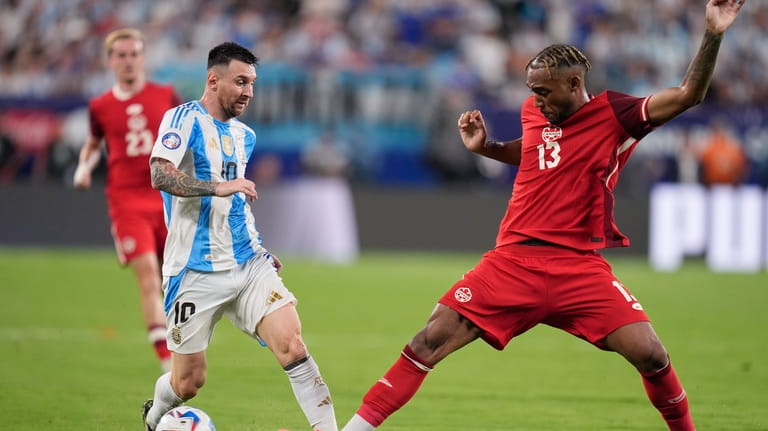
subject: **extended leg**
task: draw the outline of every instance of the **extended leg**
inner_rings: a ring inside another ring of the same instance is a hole
[[[309,354],[301,336],[301,326],[299,317],[294,304],[289,304],[267,315],[258,326],[257,333],[266,343],[287,375],[297,401],[314,431],[337,431],[335,412],[328,386],[326,385],[314,360]]]
[[[644,387],[651,402],[659,411],[671,431],[696,431],[690,413],[687,396],[678,377],[673,368],[666,350],[648,322],[638,322],[621,327],[609,335],[606,339],[606,345],[623,356],[638,369],[642,377]]]
[[[440,360],[479,337],[481,333],[480,329],[464,318],[451,308],[438,304],[425,327],[405,347],[394,365],[369,390],[364,397],[361,407],[341,431],[372,431],[388,417],[408,402],[418,390],[429,372]]]

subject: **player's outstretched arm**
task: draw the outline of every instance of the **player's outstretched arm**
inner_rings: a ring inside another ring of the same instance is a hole
[[[227,196],[241,192],[252,200],[257,198],[255,184],[251,181],[244,178],[237,178],[233,180],[221,182],[213,182],[198,180],[177,169],[171,161],[157,157],[153,157],[150,163],[152,188],[178,196],[186,197],[205,196]]]
[[[483,117],[479,110],[467,111],[460,115],[457,123],[462,141],[464,145],[469,151],[506,163],[519,166],[520,162],[522,139],[517,139],[513,141],[504,142],[500,141],[489,141]]]
[[[90,188],[92,180],[92,171],[99,163],[101,156],[101,140],[89,135],[79,154],[78,164],[73,176],[73,185],[79,190],[86,190]]]
[[[697,54],[691,62],[680,86],[663,90],[653,95],[648,102],[649,119],[654,124],[663,124],[690,108],[702,102],[709,87],[714,70],[719,49],[724,33],[733,23],[746,0],[710,0],[706,7],[706,30]]]

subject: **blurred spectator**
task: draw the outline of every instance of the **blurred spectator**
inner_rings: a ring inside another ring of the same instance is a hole
[[[7,111],[0,116],[0,133],[8,137],[11,143],[11,154],[0,170],[0,184],[6,184],[13,180],[21,170],[28,169],[30,177],[37,182],[46,179],[51,145],[58,139],[61,129],[61,122],[58,116],[46,110],[15,109]]]
[[[301,165],[305,175],[320,177],[329,177],[348,178],[351,174],[351,167],[349,158],[346,154],[345,144],[335,136],[332,132],[326,131],[319,136],[317,140],[310,144],[304,151],[301,156]]]
[[[251,165],[253,166],[246,176],[253,181],[257,185],[257,190],[262,186],[267,186],[276,183],[280,179],[283,170],[282,161],[279,156],[273,153],[267,153],[257,156]]]
[[[739,185],[747,178],[748,162],[740,143],[720,120],[713,122],[711,133],[705,145],[701,156],[702,180],[707,186],[720,185]]]
[[[279,158],[272,154],[264,154],[257,162],[257,168],[251,176],[257,183],[259,198],[252,206],[260,221],[260,231],[268,234],[270,239],[269,248],[282,255],[307,258],[337,264],[346,264],[355,260],[359,253],[358,237],[354,203],[348,180],[351,173],[351,167],[345,143],[330,131],[325,131],[305,149],[301,156],[302,175],[289,180],[276,178],[275,173],[280,167]]]
[[[690,184],[697,184],[700,180],[700,156],[694,141],[691,137],[689,133],[685,133],[677,157],[677,180],[679,183]]]

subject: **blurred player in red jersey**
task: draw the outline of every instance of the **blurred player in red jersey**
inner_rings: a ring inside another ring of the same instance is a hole
[[[106,141],[107,163],[107,176],[106,193],[112,232],[120,264],[132,266],[140,290],[142,314],[148,329],[148,336],[163,369],[167,371],[170,365],[170,354],[166,345],[166,320],[162,306],[160,266],[167,232],[164,221],[163,206],[160,193],[152,188],[150,180],[149,158],[162,117],[167,110],[179,104],[180,100],[171,86],[160,85],[146,81],[143,34],[135,29],[126,28],[113,31],[105,39],[104,44],[108,65],[114,74],[116,82],[113,88],[89,102],[90,134],[79,155],[79,162],[74,175],[74,186],[82,191],[91,187],[91,172],[99,162],[102,142]]]
[[[639,301],[614,277],[610,266],[596,249],[629,245],[628,239],[616,228],[613,216],[613,190],[620,172],[638,140],[659,126],[702,101],[709,86],[723,34],[733,22],[744,1],[710,0],[706,8],[706,30],[700,47],[679,87],[666,89],[643,99],[609,91],[593,96],[585,89],[585,77],[591,63],[578,49],[569,45],[553,45],[539,52],[527,65],[527,85],[534,94],[524,102],[521,113],[523,137],[509,142],[488,141],[484,121],[478,110],[463,113],[457,121],[461,137],[469,151],[519,166],[507,212],[502,221],[495,246],[439,300],[425,327],[406,345],[397,361],[364,397],[362,405],[342,431],[371,431],[412,398],[431,369],[446,356],[480,337],[499,351],[514,337],[541,323],[562,329],[602,349],[619,353],[639,371],[648,397],[661,414],[670,431],[694,431],[686,394],[671,364],[666,349],[656,335]]]

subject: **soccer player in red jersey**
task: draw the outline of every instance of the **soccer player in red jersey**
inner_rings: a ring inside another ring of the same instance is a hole
[[[166,234],[161,196],[150,184],[149,156],[162,118],[167,110],[179,104],[180,100],[171,86],[159,85],[146,80],[143,36],[139,30],[126,28],[116,30],[107,35],[104,42],[108,65],[114,75],[116,82],[112,89],[93,99],[89,103],[90,133],[79,155],[79,161],[74,177],[74,186],[82,191],[91,187],[91,172],[99,162],[103,141],[106,142],[107,164],[106,194],[113,238],[120,264],[132,266],[139,288],[142,313],[148,332],[149,339],[164,371],[170,368],[170,354],[166,345],[166,320],[162,306],[160,266]]]
[[[499,351],[514,337],[541,323],[560,328],[602,349],[619,353],[637,369],[651,403],[657,408],[670,431],[691,431],[695,429],[685,392],[673,368],[668,355],[637,299],[618,281],[597,248],[628,246],[628,240],[617,228],[613,216],[613,190],[620,172],[637,142],[651,131],[702,101],[709,86],[723,34],[733,22],[745,0],[710,0],[706,8],[706,30],[700,47],[680,85],[640,99],[611,91],[592,96],[585,88],[585,76],[591,64],[581,51],[571,45],[553,45],[539,52],[527,65],[527,84],[533,94],[521,107],[522,138],[508,142],[489,142],[480,111],[464,112],[457,121],[461,137],[469,151],[519,166],[507,212],[501,223],[495,248],[483,255],[479,263],[443,295],[424,327],[408,342],[395,364],[368,390],[359,409],[342,431],[371,431],[411,399],[434,366],[448,355],[480,337]]]

